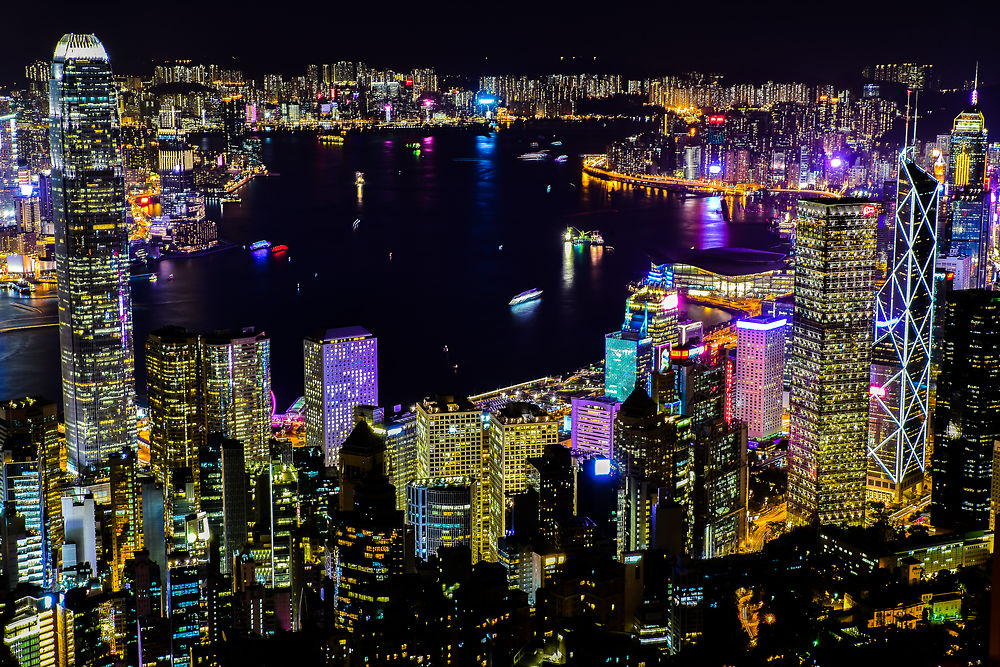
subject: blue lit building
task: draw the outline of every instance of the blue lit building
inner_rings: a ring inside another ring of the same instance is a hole
[[[170,623],[171,653],[173,657],[173,667],[190,667],[192,663],[191,648],[200,642],[203,620],[201,608],[202,588],[205,577],[204,569],[197,558],[192,558],[187,552],[173,552],[169,558],[168,581],[168,615]]]
[[[653,341],[649,336],[631,331],[619,331],[605,335],[605,394],[620,402],[625,401],[637,386],[649,393],[653,356]]]

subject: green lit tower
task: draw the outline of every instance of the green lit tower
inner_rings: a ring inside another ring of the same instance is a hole
[[[129,281],[124,179],[119,143],[119,109],[117,89],[106,50],[94,35],[67,34],[57,43],[51,68],[50,91],[50,133],[62,380],[69,468],[75,472],[94,466],[113,452],[133,445],[136,437],[132,311]]]
[[[861,525],[864,515],[870,378],[875,306],[875,250],[878,213],[876,205],[864,200],[843,198],[839,199],[800,199],[796,224],[796,257],[794,331],[791,361],[791,428],[788,456],[788,512],[790,522],[796,526],[817,520],[822,524]]]

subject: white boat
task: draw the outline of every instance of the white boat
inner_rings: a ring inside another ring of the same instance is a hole
[[[535,288],[520,293],[512,298],[509,302],[509,306],[514,306],[541,298],[543,290]]]

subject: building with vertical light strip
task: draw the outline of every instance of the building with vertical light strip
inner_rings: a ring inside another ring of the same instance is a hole
[[[747,425],[748,433],[747,437],[754,440],[764,439],[781,431],[785,338],[786,319],[780,318],[757,317],[738,321],[736,325],[737,340],[733,395],[732,418],[743,422]]]
[[[263,332],[258,333],[251,327],[241,331],[219,332],[201,337],[201,375],[203,422],[206,436],[217,433],[243,443],[246,465],[267,458],[272,408],[270,361],[270,338]]]
[[[339,449],[355,425],[354,408],[360,405],[378,405],[377,338],[360,326],[326,330],[323,334],[306,338],[304,342],[304,366],[305,384],[306,444],[323,448],[328,466],[336,465]]]
[[[893,503],[902,502],[904,494],[920,491],[923,487],[930,420],[928,392],[931,382],[932,325],[937,224],[940,186],[933,176],[913,163],[909,148],[899,155],[896,205],[892,217],[887,279],[877,292],[870,389],[867,494],[870,499]]]
[[[973,288],[987,287],[987,253],[989,249],[989,217],[988,192],[986,186],[988,142],[984,116],[978,105],[978,91],[973,89],[971,105],[959,114],[954,121],[949,144],[948,181],[949,191],[947,238],[938,239],[939,251],[944,250],[951,254],[971,257],[973,266],[973,277],[970,283]]]
[[[128,236],[125,217],[125,187],[119,143],[119,95],[105,48],[94,35],[68,34],[58,41],[52,64],[50,86],[50,134],[62,381],[69,469],[76,472],[95,466],[112,452],[135,445],[136,435],[132,312],[129,279]]]
[[[794,335],[791,359],[791,428],[788,456],[788,517],[793,526],[818,521],[822,524],[861,525],[864,517],[869,386],[874,307],[874,284],[877,205],[862,199],[841,198],[837,199],[800,199],[796,224],[796,258]]]

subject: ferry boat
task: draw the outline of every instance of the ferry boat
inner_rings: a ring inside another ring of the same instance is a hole
[[[509,302],[509,306],[514,306],[539,299],[540,299],[543,293],[543,290],[535,288],[520,293],[513,297]]]
[[[254,251],[271,248],[271,243],[267,240],[260,240],[253,243],[250,246],[251,251]]]
[[[355,185],[359,187],[363,186],[365,183],[364,172],[360,171],[355,171]]]
[[[540,152],[530,152],[522,154],[518,158],[519,160],[528,161],[543,161],[548,159],[548,154],[545,152],[538,151]]]

